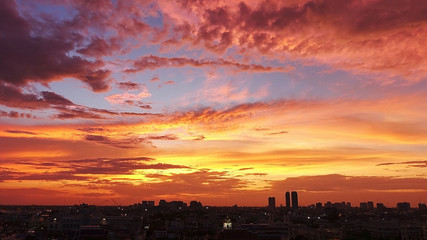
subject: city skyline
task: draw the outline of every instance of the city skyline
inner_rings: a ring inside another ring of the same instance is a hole
[[[351,202],[353,206],[368,200],[394,206],[399,202],[409,202],[414,206],[427,201],[427,97],[427,48],[424,43],[427,36],[426,3],[420,0],[371,0],[363,1],[309,0],[175,1],[158,0],[142,1],[54,1],[48,0],[32,1],[0,1],[0,204],[72,205],[81,203],[96,204],[113,199],[125,205],[148,199],[199,201],[212,206],[266,206],[266,196],[274,196],[276,204],[286,204],[285,192],[298,191],[298,201],[302,206],[318,202]]]

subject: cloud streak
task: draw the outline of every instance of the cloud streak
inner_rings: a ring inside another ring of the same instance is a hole
[[[153,70],[153,69],[169,67],[182,67],[186,66],[199,67],[229,67],[234,68],[239,71],[267,72],[271,72],[275,71],[280,72],[288,72],[293,70],[294,68],[290,66],[284,67],[272,67],[254,64],[247,64],[221,59],[212,60],[206,59],[196,60],[198,59],[184,58],[179,58],[177,57],[171,58],[149,55],[140,58],[133,63],[133,68],[127,69],[124,72],[133,73],[149,69]]]

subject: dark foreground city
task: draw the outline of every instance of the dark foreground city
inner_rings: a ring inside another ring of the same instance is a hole
[[[236,240],[240,239],[257,240],[324,239],[390,239],[427,240],[427,207],[423,202],[412,208],[408,202],[398,203],[396,207],[388,208],[381,203],[365,202],[355,207],[346,202],[336,203],[318,203],[302,207],[298,205],[297,192],[292,192],[292,197],[287,191],[285,204],[277,207],[274,197],[268,197],[268,207],[240,207],[236,205],[231,207],[219,207],[203,206],[201,202],[193,201],[188,204],[181,201],[168,202],[161,199],[157,206],[154,201],[146,201],[128,206],[120,206],[112,199],[113,206],[99,206],[84,204],[69,206],[0,206],[0,239],[4,240],[21,239],[68,239],[72,240],[119,239],[225,239]]]

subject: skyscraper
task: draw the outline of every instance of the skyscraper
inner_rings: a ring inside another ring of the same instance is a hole
[[[285,195],[286,202],[286,206],[287,210],[290,210],[291,208],[291,206],[290,193],[288,190]]]
[[[291,193],[292,201],[292,209],[298,209],[298,198],[297,193],[296,191],[292,191]]]
[[[268,208],[271,209],[275,209],[275,197],[269,197],[268,200]]]

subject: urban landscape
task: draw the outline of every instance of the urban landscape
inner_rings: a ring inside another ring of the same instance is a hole
[[[268,205],[264,207],[248,207],[234,206],[226,207],[204,206],[201,202],[192,201],[188,204],[182,201],[170,201],[160,200],[157,205],[154,201],[144,201],[128,206],[120,206],[111,198],[112,206],[99,206],[84,204],[69,206],[18,206],[6,205],[0,206],[0,239],[6,240],[23,239],[58,239],[76,240],[109,239],[183,239],[256,240],[300,240],[304,239],[315,240],[335,240],[380,239],[427,240],[427,208],[425,203],[420,203],[416,206],[412,206],[407,202],[401,202],[393,207],[386,206],[382,203],[364,202],[357,206],[353,206],[347,202],[333,203],[329,202],[323,203],[319,202],[308,206],[298,206],[298,195],[295,191],[285,193],[286,203],[276,203],[275,197],[268,197]]]
[[[0,0],[0,240],[427,240],[427,0]]]

